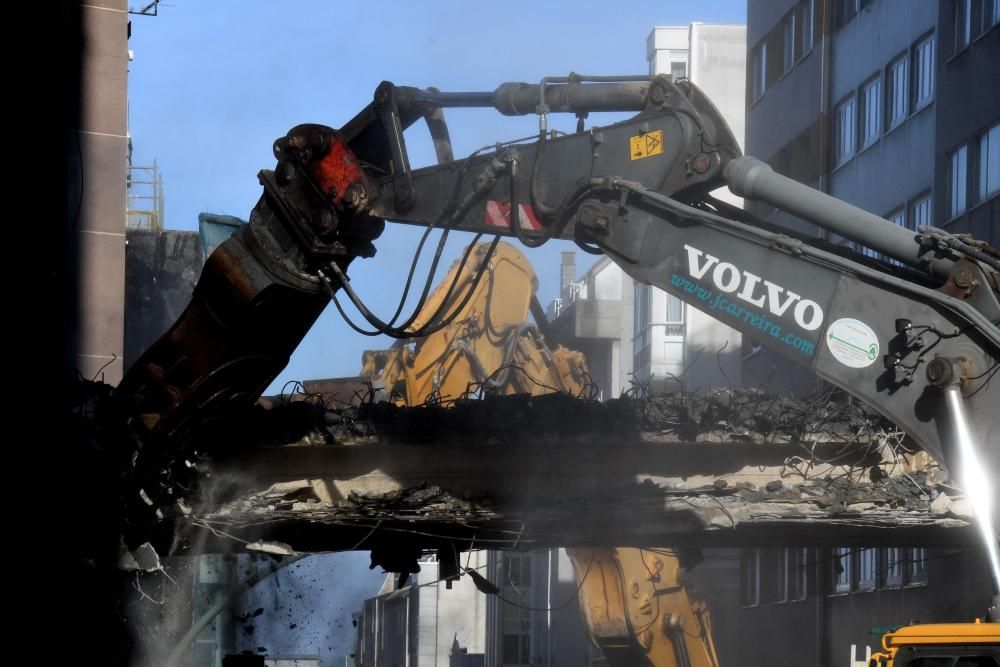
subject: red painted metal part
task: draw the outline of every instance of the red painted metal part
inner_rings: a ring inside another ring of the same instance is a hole
[[[329,196],[333,204],[339,209],[344,208],[343,198],[349,187],[357,182],[368,187],[368,180],[353,153],[338,133],[331,140],[329,151],[322,159],[311,163],[309,169],[309,174],[320,190]]]

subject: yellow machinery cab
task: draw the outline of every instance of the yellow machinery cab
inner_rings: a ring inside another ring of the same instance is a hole
[[[922,624],[902,627],[886,633],[882,639],[882,651],[873,655],[868,667],[1000,667],[1000,623],[985,623],[978,620],[972,623]]]

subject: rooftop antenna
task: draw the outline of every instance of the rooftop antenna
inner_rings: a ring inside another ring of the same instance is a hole
[[[129,14],[149,16],[158,16],[158,7],[161,0],[153,0],[141,8],[137,10],[129,8]]]

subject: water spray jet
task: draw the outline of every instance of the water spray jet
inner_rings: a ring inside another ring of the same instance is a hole
[[[945,403],[951,423],[952,436],[958,453],[957,477],[972,505],[974,516],[986,549],[992,578],[994,594],[1000,596],[1000,551],[996,534],[993,525],[994,484],[981,459],[970,427],[960,383],[962,375],[961,360],[936,358],[929,365],[927,371],[929,381],[943,388]]]

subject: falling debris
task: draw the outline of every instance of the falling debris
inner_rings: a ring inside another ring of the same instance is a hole
[[[146,542],[130,551],[123,542],[120,549],[120,554],[118,564],[119,569],[127,571],[140,571],[149,573],[161,571],[162,567],[157,552],[150,543]]]
[[[258,540],[247,544],[245,548],[249,551],[254,551],[281,556],[294,556],[298,554],[291,546],[279,542]]]

